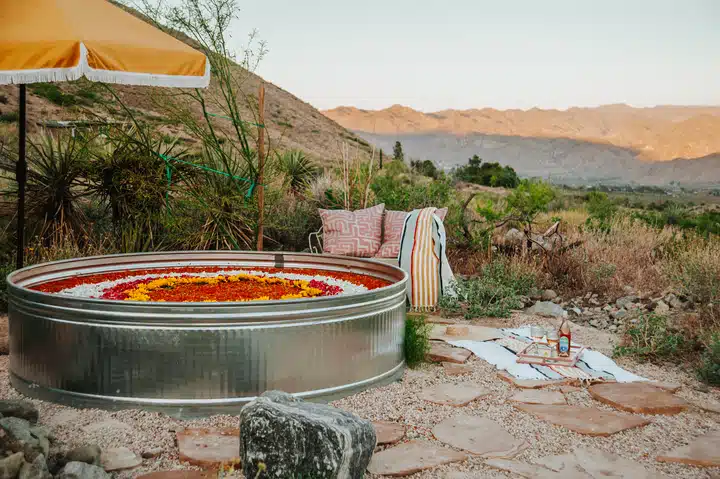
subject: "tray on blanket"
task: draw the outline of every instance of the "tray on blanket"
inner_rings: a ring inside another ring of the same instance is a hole
[[[551,357],[541,355],[540,348],[548,348],[547,344],[532,342],[517,354],[517,363],[526,364],[531,364],[549,366],[561,366],[572,367],[576,364],[583,352],[586,348],[582,346],[576,346],[572,345],[570,351],[570,356],[566,357],[555,356]]]

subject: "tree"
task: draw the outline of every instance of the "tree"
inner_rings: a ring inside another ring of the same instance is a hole
[[[460,168],[456,171],[456,176],[459,180],[486,186],[513,188],[517,187],[520,182],[516,172],[512,167],[508,166],[503,167],[498,163],[482,163],[481,159],[478,155],[474,155],[468,161],[467,165]]]
[[[404,155],[401,142],[400,141],[396,141],[393,150],[393,159],[395,160],[404,161]]]
[[[419,174],[435,179],[439,178],[439,172],[437,168],[434,163],[430,160],[426,160],[422,161],[418,160],[411,160],[411,169]]]

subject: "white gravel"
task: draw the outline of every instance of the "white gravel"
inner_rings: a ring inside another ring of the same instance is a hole
[[[402,381],[336,401],[333,405],[354,412],[367,419],[395,421],[408,425],[407,439],[421,438],[439,444],[432,436],[431,429],[439,422],[460,413],[476,414],[491,418],[517,437],[527,439],[531,446],[516,459],[529,462],[540,457],[562,453],[577,447],[595,447],[635,460],[670,477],[685,478],[720,478],[720,468],[711,469],[654,462],[655,455],[683,444],[708,431],[720,429],[720,416],[694,408],[675,416],[647,416],[653,424],[606,437],[593,437],[577,434],[534,418],[513,408],[507,399],[518,390],[498,377],[494,367],[472,356],[468,363],[474,367],[474,373],[458,377],[447,376],[440,365],[428,364],[406,372]],[[101,447],[125,446],[140,454],[146,450],[162,447],[164,451],[159,457],[145,460],[140,468],[120,473],[117,477],[130,478],[152,471],[183,468],[192,469],[179,462],[174,441],[174,431],[180,428],[197,426],[238,427],[238,419],[234,416],[215,416],[205,419],[189,421],[176,420],[160,414],[133,410],[112,413],[98,410],[79,410],[32,399],[40,411],[40,423],[50,426],[65,448],[95,442]],[[703,400],[720,400],[720,391],[703,387],[687,371],[675,366],[640,365],[630,360],[621,360],[621,367],[651,379],[680,383],[684,386],[677,394],[691,402]],[[432,404],[419,399],[418,395],[424,388],[447,382],[478,385],[491,390],[491,394],[462,408]],[[514,477],[509,474],[486,467],[482,458],[471,458],[462,463],[448,465],[416,474],[410,477],[456,479]],[[573,334],[578,341],[601,349],[614,339],[603,332],[580,326],[573,326]],[[517,313],[508,320],[475,321],[474,324],[515,327],[525,324],[554,324],[554,322]],[[8,356],[0,356],[0,398],[21,398],[8,382]],[[566,394],[569,404],[611,409],[593,400],[585,390]],[[237,473],[230,477],[243,477]]]
[[[108,289],[120,284],[127,283],[138,280],[149,280],[164,277],[177,277],[181,276],[192,277],[214,277],[222,274],[228,276],[242,274],[261,274],[264,276],[282,278],[292,280],[303,280],[307,281],[316,280],[327,283],[328,285],[340,287],[343,291],[337,295],[355,294],[367,291],[365,286],[355,284],[351,282],[321,275],[308,275],[292,273],[273,273],[261,272],[250,270],[232,269],[213,272],[171,273],[159,273],[129,276],[117,280],[92,283],[86,283],[61,290],[57,294],[79,297],[98,298]]]

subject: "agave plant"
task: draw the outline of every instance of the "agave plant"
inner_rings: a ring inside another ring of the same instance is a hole
[[[90,194],[85,176],[88,167],[89,153],[88,143],[85,139],[65,133],[53,134],[46,131],[42,131],[28,139],[29,148],[27,156],[28,172],[26,188],[26,211],[31,224],[40,228],[40,233],[48,240],[59,231],[78,233],[84,229],[85,219],[81,205],[82,198]],[[16,157],[14,152],[6,147],[0,155],[0,169],[2,177],[8,181],[9,185],[5,190],[5,200],[14,202],[17,195],[17,186],[15,180]]]
[[[293,193],[297,194],[306,190],[309,186],[313,179],[317,176],[318,170],[312,160],[299,150],[292,150],[276,155],[277,166],[286,179],[286,185]]]

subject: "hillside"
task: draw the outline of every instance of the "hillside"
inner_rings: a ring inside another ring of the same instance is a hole
[[[396,140],[401,141],[407,154],[417,159],[431,159],[446,169],[464,163],[471,155],[478,154],[485,159],[511,165],[524,175],[545,177],[559,181],[597,181],[625,183],[665,184],[675,180],[684,183],[717,185],[720,180],[720,107],[697,107],[665,106],[650,108],[634,108],[624,105],[611,105],[594,108],[571,108],[567,110],[497,110],[488,108],[462,111],[448,110],[432,113],[422,113],[407,107],[396,105],[385,110],[371,111],[348,107],[340,107],[323,113],[389,152]]]
[[[259,84],[264,80],[266,85],[265,109],[271,150],[301,149],[311,156],[321,165],[326,165],[339,158],[341,142],[347,142],[358,149],[361,155],[369,151],[369,144],[291,93],[238,66],[235,73],[242,85],[242,93],[252,102],[256,101]],[[28,126],[30,131],[37,130],[39,122],[88,120],[99,118],[112,121],[123,120],[122,109],[108,92],[99,85],[83,80],[71,83],[28,85]],[[135,117],[154,125],[161,134],[176,136],[191,144],[195,141],[179,126],[169,121],[163,113],[162,96],[178,90],[113,85],[123,103],[132,110]],[[0,85],[0,135],[3,129],[12,129],[16,120],[18,89],[15,85]],[[211,99],[220,95],[216,80],[212,79],[206,97]],[[241,110],[248,121],[255,121],[253,113],[239,100]],[[178,32],[169,32],[194,47],[192,40]],[[208,100],[210,112],[218,114],[223,113]],[[230,121],[217,119],[218,126],[231,127]],[[150,20],[128,7],[119,5],[144,20]],[[194,111],[197,118],[201,118],[201,112],[198,106]]]

